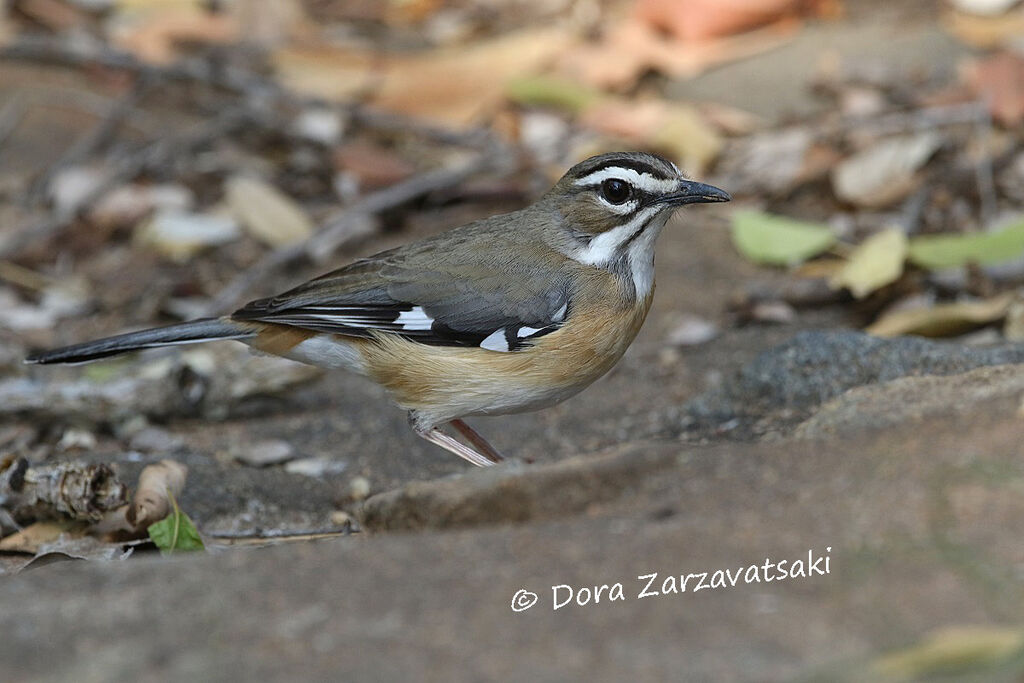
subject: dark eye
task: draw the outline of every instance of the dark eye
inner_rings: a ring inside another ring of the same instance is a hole
[[[626,202],[632,196],[632,188],[627,182],[620,179],[612,178],[603,181],[600,187],[601,194],[609,203],[617,205]]]

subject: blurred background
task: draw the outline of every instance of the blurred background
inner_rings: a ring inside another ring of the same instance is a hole
[[[486,678],[551,674],[525,652],[545,652],[570,675],[676,679],[683,660],[701,680],[912,680],[941,675],[1018,681],[1024,668],[1023,466],[1019,461],[1024,321],[1024,7],[1008,0],[5,0],[0,15],[0,514],[17,468],[115,476],[127,486],[109,507],[124,503],[144,466],[169,458],[189,467],[176,495],[211,547],[280,545],[248,559],[242,584],[224,581],[231,552],[193,561],[189,580],[139,558],[156,556],[97,527],[98,511],[9,507],[0,518],[0,575],[58,560],[128,558],[124,563],[84,562],[17,577],[42,589],[51,570],[67,579],[27,617],[16,589],[0,590],[0,627],[14,634],[23,618],[100,658],[102,679],[148,672],[87,639],[127,641],[162,672],[185,672],[187,649],[205,674],[230,659],[203,649],[202,633],[221,627],[227,641],[271,643],[245,661],[255,673],[316,665],[321,671],[408,676],[429,660],[440,671]],[[659,242],[657,299],[642,334],[617,369],[579,397],[542,413],[489,420],[482,428],[503,452],[538,463],[531,469],[445,479],[463,464],[417,440],[377,386],[223,344],[155,352],[81,368],[25,368],[26,351],[230,310],[365,255],[534,201],[571,165],[593,154],[624,148],[657,152],[732,194],[733,203],[682,210]],[[506,604],[518,587],[732,566],[830,545],[838,576],[629,606],[513,615]],[[143,592],[162,580],[172,595],[217,594],[151,631],[155,607],[133,603],[125,620],[85,590],[112,570]],[[381,651],[398,637],[409,647],[378,671],[353,662],[353,653]],[[92,636],[57,618],[56,604],[77,604],[95,617]],[[52,670],[52,651],[21,659],[29,676]],[[0,655],[14,656],[31,641],[0,637]],[[244,590],[268,596],[243,617]],[[315,629],[328,645],[311,655],[307,630]],[[438,622],[483,642],[438,633]],[[325,575],[348,590],[324,594]],[[334,545],[286,543],[331,537]],[[397,617],[377,623],[382,603]],[[296,608],[310,619],[288,627]],[[282,566],[297,579],[281,585]]]

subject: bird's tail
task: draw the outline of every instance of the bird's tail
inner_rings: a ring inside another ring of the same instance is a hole
[[[197,343],[216,340],[249,338],[256,335],[256,331],[224,318],[209,318],[157,328],[148,329],[82,343],[61,348],[34,353],[28,356],[25,362],[33,364],[82,363],[136,350],[171,345]]]

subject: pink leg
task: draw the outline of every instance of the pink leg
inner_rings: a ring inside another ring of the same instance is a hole
[[[475,430],[461,419],[455,419],[449,422],[461,434],[477,449],[495,463],[503,461],[504,457],[481,435]]]
[[[439,446],[477,466],[489,466],[495,464],[492,460],[466,445],[463,444],[452,437],[443,433],[435,427],[427,429],[415,428],[417,435],[432,443]]]

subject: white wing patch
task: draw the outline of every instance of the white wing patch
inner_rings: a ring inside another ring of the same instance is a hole
[[[503,327],[496,330],[486,337],[479,346],[484,349],[500,352],[509,352],[524,348],[520,343],[537,336],[548,333],[557,328],[558,324],[564,317],[567,307],[567,303],[559,311],[555,323],[541,328],[526,326],[520,326],[515,332],[510,345],[510,339],[511,327]]]
[[[434,321],[419,305],[408,311],[402,311],[398,317],[394,321],[396,325],[401,325],[402,329],[407,331],[420,330],[430,330]]]
[[[510,352],[506,334],[505,328],[499,328],[486,337],[480,344],[480,347],[488,350],[500,352]]]
[[[642,173],[630,168],[611,166],[591,173],[575,181],[576,186],[591,186],[598,185],[605,180],[614,178],[624,180],[640,190],[653,194],[663,194],[673,192],[678,188],[678,181],[673,179],[668,180],[656,177],[648,173]]]

